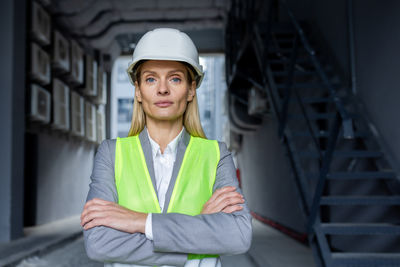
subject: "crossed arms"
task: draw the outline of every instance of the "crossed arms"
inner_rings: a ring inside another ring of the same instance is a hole
[[[107,262],[132,263],[147,265],[157,265],[164,264],[182,266],[187,258],[187,253],[206,254],[238,254],[247,251],[251,242],[251,218],[248,210],[237,183],[233,162],[229,152],[224,144],[220,144],[221,158],[218,166],[213,196],[203,207],[202,214],[195,216],[174,213],[152,214],[153,240],[148,240],[144,234],[144,226],[147,214],[133,211],[119,206],[114,179],[113,148],[115,144],[115,140],[104,140],[100,146],[96,154],[87,201],[81,217],[84,230],[85,243],[88,256],[95,260]]]

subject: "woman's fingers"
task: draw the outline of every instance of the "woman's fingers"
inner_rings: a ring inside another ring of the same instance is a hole
[[[216,210],[221,211],[227,207],[244,203],[244,201],[243,197],[235,196],[226,196],[217,203],[216,204]]]
[[[98,198],[94,198],[90,200],[84,205],[84,209],[91,206],[98,205],[111,205],[115,204],[114,202],[103,200]]]
[[[223,194],[221,194],[217,199],[216,197],[215,201],[214,201],[216,205],[220,205],[221,203],[223,204],[230,201],[239,199],[239,200],[243,199],[242,195],[239,193],[235,191],[236,192],[227,192]]]
[[[94,205],[87,208],[82,212],[81,217],[81,224],[82,226],[86,223],[93,219],[101,217],[105,215],[112,216],[116,217],[117,216],[121,214],[127,213],[126,209],[121,206],[117,205],[106,205]]]
[[[236,188],[232,186],[227,186],[218,189],[214,191],[213,195],[210,198],[204,205],[201,213],[204,214],[206,214],[218,212],[215,208],[216,204],[220,201],[217,200],[223,195],[226,193],[231,192],[236,190]]]
[[[81,216],[81,226],[83,226],[87,223],[95,219],[101,218],[107,215],[111,215],[115,212],[112,210],[104,210],[98,209],[96,210],[86,211],[84,215],[83,213]]]
[[[229,186],[231,187],[226,187],[216,190],[211,198],[207,201],[203,207],[202,214],[207,214],[219,212],[223,211],[227,207],[236,205],[244,203],[244,201],[243,197],[240,193],[236,192],[236,188]],[[226,210],[232,212],[237,210],[230,209]]]
[[[215,201],[215,200],[223,194],[230,192],[232,192],[236,190],[237,189],[233,186],[227,186],[220,188],[216,190],[215,191],[209,200],[211,202]]]
[[[139,232],[144,233],[145,229],[145,222],[148,214],[133,211],[128,209],[113,202],[96,199],[93,199],[86,204],[83,211],[81,215],[81,226],[86,230],[98,226],[106,226],[118,230],[130,233],[134,233]]]
[[[90,223],[94,221],[100,222],[98,221],[104,216],[105,212],[101,211],[91,211],[87,213],[86,214],[86,215],[82,217],[81,222],[81,226],[85,228],[86,230],[85,226]]]
[[[95,219],[97,220],[93,220],[83,225],[83,229],[86,230],[90,229],[94,227],[102,225],[101,222],[101,220],[99,219]]]
[[[243,209],[243,207],[239,205],[232,205],[234,206],[229,206],[223,209],[222,212],[227,213],[232,213],[236,211],[239,211]]]
[[[95,211],[102,212],[111,212],[117,210],[118,210],[117,204],[113,202],[102,200],[103,199],[94,198],[86,203],[80,217],[82,226],[84,225],[91,220],[94,219],[95,216],[101,214],[99,213],[94,213]]]
[[[83,229],[86,230],[98,226],[107,226],[113,228],[113,221],[109,218],[112,218],[112,215],[105,213],[100,213],[96,214],[93,214],[93,218],[88,220],[83,226],[82,224]]]
[[[89,209],[94,206],[112,206],[116,204],[116,203],[109,201],[102,200],[102,199],[95,198],[91,200],[90,200],[85,204],[83,209]]]
[[[92,205],[85,207],[81,214],[81,221],[82,219],[82,218],[88,214],[89,212],[94,211],[98,211],[102,210],[109,209],[109,208],[103,205],[101,205],[95,204],[97,205]]]

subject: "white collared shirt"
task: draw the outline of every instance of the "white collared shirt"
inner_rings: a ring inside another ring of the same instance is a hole
[[[183,134],[183,127],[181,131],[168,145],[162,154],[159,144],[152,139],[147,131],[151,146],[152,150],[152,154],[156,185],[157,193],[158,198],[161,211],[163,211],[165,202],[165,197],[168,189],[172,174],[174,162],[175,162],[177,151],[177,146],[180,139]],[[146,222],[145,230],[145,234],[148,239],[153,240],[152,227],[152,216],[149,212]]]
[[[179,141],[183,134],[183,127],[181,132],[169,143],[162,154],[159,144],[152,139],[147,131],[151,146],[152,150],[153,163],[158,197],[160,208],[162,212],[164,209],[165,201],[165,197],[171,180],[174,163],[176,159],[177,152],[177,148]],[[201,266],[208,267],[221,267],[221,262],[219,258],[205,258],[203,259],[197,259],[189,260],[185,263],[184,267],[197,267]],[[152,215],[153,214],[149,213],[146,220],[145,231],[145,235],[149,240],[153,240],[152,223]],[[164,265],[160,267],[174,267],[170,266]]]

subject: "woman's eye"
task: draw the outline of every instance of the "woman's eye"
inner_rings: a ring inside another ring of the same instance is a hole
[[[176,83],[180,82],[182,80],[178,77],[173,77],[171,80]]]
[[[152,83],[156,80],[155,79],[150,77],[146,79],[146,82],[151,83]]]

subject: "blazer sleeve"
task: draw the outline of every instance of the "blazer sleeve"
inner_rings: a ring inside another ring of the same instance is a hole
[[[201,254],[238,254],[246,252],[249,248],[251,243],[252,233],[251,215],[245,201],[242,210],[230,214],[221,212],[217,213],[193,216],[175,213],[161,214],[152,214],[154,251],[162,252],[175,252]],[[216,178],[215,184],[213,190],[226,186],[235,186],[238,192],[242,193],[236,177],[236,170],[230,153],[224,143],[219,143],[221,157],[217,167]]]
[[[84,238],[87,255],[94,260],[104,262],[114,262],[147,265],[160,265],[165,264],[170,265],[183,266],[187,258],[187,254],[177,253],[154,252],[154,246],[153,241],[147,239],[145,235],[140,233],[131,234],[113,229],[108,227],[100,226],[88,230],[84,230]],[[87,198],[87,201],[94,198],[98,198],[109,201],[117,202],[118,198],[115,183],[113,151],[110,151],[110,147],[115,147],[115,140],[104,140],[99,147],[95,156],[93,169],[91,177],[91,182]]]

